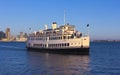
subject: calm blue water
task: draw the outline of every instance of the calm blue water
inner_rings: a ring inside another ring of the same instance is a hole
[[[35,52],[28,52],[25,47],[25,43],[21,43],[11,42],[6,43],[0,42],[0,75],[120,75],[120,43],[108,43],[102,42],[96,43],[92,42],[91,45],[90,51],[90,55],[66,55],[54,54]]]

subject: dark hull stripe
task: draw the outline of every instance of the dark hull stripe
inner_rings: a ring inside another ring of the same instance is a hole
[[[35,48],[27,47],[28,51],[33,51],[44,52],[51,53],[64,54],[74,54],[85,55],[89,55],[89,48],[71,48],[65,49],[67,48],[63,49],[65,48],[61,49],[53,49],[39,48]]]

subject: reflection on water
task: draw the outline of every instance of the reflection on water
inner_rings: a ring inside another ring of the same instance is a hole
[[[90,69],[89,68],[89,57],[88,55],[84,56],[76,55],[68,55],[52,54],[45,53],[33,52],[28,52],[28,63],[29,69],[23,74],[36,75],[81,75],[85,74],[84,75],[88,73]]]
[[[36,52],[31,52],[26,50],[25,45],[25,43],[10,42],[6,43],[4,42],[0,42],[0,75],[88,75],[89,72],[90,74],[90,64],[89,60],[90,62],[89,56],[71,55],[52,54]]]

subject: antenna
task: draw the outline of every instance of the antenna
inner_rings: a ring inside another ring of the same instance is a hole
[[[64,26],[66,23],[66,13],[64,9]]]

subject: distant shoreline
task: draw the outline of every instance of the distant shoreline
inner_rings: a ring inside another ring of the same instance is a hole
[[[27,42],[25,41],[4,41],[0,40],[0,42]]]
[[[120,40],[92,40],[94,41],[90,41],[93,42],[120,42]]]
[[[120,42],[120,40],[92,40],[94,41],[89,41],[92,42]],[[0,42],[27,42],[25,41],[4,41],[0,40]]]

